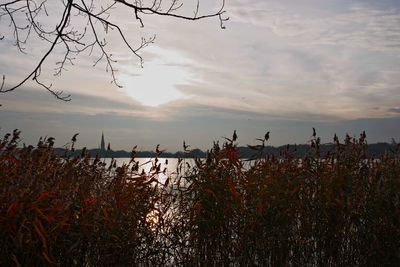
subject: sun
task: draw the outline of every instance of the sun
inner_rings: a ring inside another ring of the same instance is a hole
[[[189,97],[177,89],[177,85],[190,85],[195,79],[194,74],[190,72],[188,61],[178,53],[159,48],[153,48],[151,52],[151,59],[145,62],[144,67],[139,69],[135,66],[124,66],[125,71],[117,76],[123,88],[121,89],[126,95],[138,101],[144,105],[155,107],[169,102],[175,100]]]

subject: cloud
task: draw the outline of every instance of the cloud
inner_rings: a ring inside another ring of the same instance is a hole
[[[233,14],[233,22],[225,31],[221,31],[213,20],[207,20],[192,24],[185,21],[167,20],[155,28],[154,21],[149,19],[146,26],[158,36],[157,43],[142,51],[145,61],[144,70],[138,67],[137,58],[124,52],[120,44],[111,47],[117,59],[117,77],[124,86],[121,90],[109,84],[110,78],[101,64],[95,68],[90,67],[90,59],[84,54],[79,63],[56,80],[56,87],[74,95],[86,95],[123,102],[131,102],[133,106],[124,108],[99,105],[95,108],[86,106],[82,103],[75,104],[75,110],[88,113],[117,112],[127,114],[133,113],[157,120],[173,120],[178,113],[174,111],[176,102],[183,106],[200,105],[217,108],[264,114],[268,116],[282,116],[299,119],[302,114],[311,114],[331,120],[389,116],[386,110],[398,100],[396,94],[400,67],[392,53],[387,51],[371,51],[350,46],[322,44],[323,37],[344,34],[349,37],[355,30],[369,32],[372,26],[365,29],[355,26],[363,24],[368,17],[383,30],[385,25],[375,22],[389,20],[381,14],[383,10],[375,10],[370,7],[348,6],[335,9],[333,4],[329,6],[331,11],[324,16],[320,14],[325,9],[320,6],[304,8],[291,2],[265,1],[231,1],[229,5],[229,12]],[[25,62],[12,62],[14,57],[8,57],[9,64],[20,70]],[[134,108],[144,104],[158,108],[143,108],[140,112]],[[56,110],[58,108],[39,105],[38,109]],[[32,104],[26,103],[25,108],[36,109]],[[122,12],[119,19],[128,20]],[[377,105],[382,106],[380,110],[371,109]],[[165,20],[156,18],[157,22]]]
[[[252,24],[256,26],[269,29],[278,36],[289,39],[297,45],[305,45],[309,46],[324,45],[337,45],[381,51],[400,52],[400,9],[391,7],[387,8],[377,7],[360,2],[355,4],[350,2],[343,4],[348,8],[326,16],[321,16],[323,9],[312,8],[310,4],[307,13],[300,9],[301,14],[297,5],[273,1],[234,1],[231,4],[233,18],[239,21]]]
[[[398,101],[398,74],[400,70],[396,45],[388,43],[379,37],[388,35],[390,31],[397,31],[397,9],[376,9],[372,6],[350,4],[345,1],[335,1],[338,7],[334,8],[334,4],[330,4],[331,10],[327,12],[320,6],[305,8],[287,1],[281,4],[277,1],[231,1],[229,5],[229,12],[233,14],[232,25],[223,33],[215,33],[211,29],[206,42],[202,42],[205,38],[186,25],[178,25],[175,30],[184,34],[173,42],[169,42],[164,46],[176,49],[197,64],[184,66],[201,78],[195,82],[188,85],[179,85],[178,89],[195,100],[196,103],[206,103],[210,106],[230,107],[242,111],[249,110],[266,114],[282,114],[295,118],[300,114],[313,114],[343,120],[348,120],[366,117],[379,117],[390,116],[384,107],[394,106],[393,102]],[[327,39],[343,35],[346,37],[342,40],[328,45]],[[356,40],[357,33],[364,35],[366,39]],[[383,107],[378,111],[373,109],[377,104]],[[393,44],[400,44],[396,39]]]
[[[73,114],[94,114],[110,112],[117,114],[132,114],[143,115],[147,114],[146,108],[139,103],[134,101],[116,97],[112,98],[86,94],[74,93],[70,102],[66,102],[55,100],[53,96],[47,93],[47,91],[34,88],[26,88],[24,87],[9,93],[2,94],[1,102],[2,106],[1,109],[3,110],[18,112],[45,113],[54,114],[54,113]]]
[[[390,108],[389,111],[395,113],[400,113],[400,107],[393,107],[395,108]]]

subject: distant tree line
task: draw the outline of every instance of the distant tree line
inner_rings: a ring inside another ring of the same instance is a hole
[[[268,156],[273,156],[277,157],[282,156],[283,153],[289,153],[295,157],[303,157],[310,151],[311,145],[305,144],[301,144],[299,145],[287,145],[274,147],[274,146],[257,147],[259,146],[238,147],[238,155],[242,158],[258,158]],[[385,153],[389,156],[395,152],[396,148],[396,144],[382,143],[368,144],[368,152],[371,157],[382,157]],[[192,149],[194,150],[171,152],[167,152],[165,151],[160,154],[160,157],[167,158],[206,158],[208,151],[203,151],[200,149]],[[107,158],[129,158],[132,153],[124,150],[111,150],[91,149],[87,151],[94,157],[97,155]],[[57,155],[61,156],[65,156],[66,154],[76,156],[82,153],[82,149],[78,149],[72,152],[72,151],[62,148],[56,148],[55,150]],[[329,153],[333,153],[335,149],[335,144],[323,144],[319,147],[321,156],[325,156]],[[137,151],[136,156],[140,158],[149,158],[156,157],[157,153],[156,151]]]

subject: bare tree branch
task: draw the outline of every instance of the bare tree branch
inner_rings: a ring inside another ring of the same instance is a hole
[[[196,6],[192,16],[185,16],[176,12],[182,8],[183,4],[180,0],[154,0],[150,1],[136,0],[129,1],[125,0],[108,0],[107,4],[100,4],[98,9],[96,6],[97,0],[61,0],[63,9],[58,24],[53,28],[45,23],[41,23],[40,18],[47,17],[53,14],[54,10],[47,11],[48,0],[15,0],[0,3],[0,20],[8,20],[12,33],[14,44],[21,53],[26,53],[26,46],[32,34],[49,45],[48,49],[43,53],[35,67],[27,76],[14,86],[6,87],[6,79],[4,74],[0,87],[0,93],[6,93],[14,90],[22,86],[30,79],[49,92],[58,99],[64,101],[70,101],[70,95],[66,95],[61,91],[54,91],[51,84],[47,85],[39,80],[44,63],[57,47],[63,49],[64,52],[61,59],[55,62],[54,75],[61,75],[63,71],[67,70],[67,65],[74,66],[74,61],[81,53],[88,51],[90,56],[95,51],[100,51],[93,63],[94,67],[100,62],[105,62],[105,70],[111,74],[111,82],[120,87],[116,77],[116,70],[114,66],[116,61],[108,50],[106,37],[110,30],[115,30],[128,50],[139,60],[140,66],[143,66],[143,59],[139,51],[155,41],[155,36],[147,39],[141,37],[141,42],[135,49],[128,41],[120,25],[111,20],[110,16],[117,5],[122,5],[134,11],[134,17],[143,28],[144,22],[142,16],[147,15],[164,16],[193,21],[215,17],[219,19],[221,28],[225,29],[224,22],[230,18],[224,17],[225,0],[221,0],[221,6],[217,12],[203,15],[199,15],[200,0],[194,0]],[[9,37],[0,35],[0,41]]]

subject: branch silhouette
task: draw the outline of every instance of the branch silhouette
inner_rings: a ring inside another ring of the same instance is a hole
[[[71,96],[61,91],[57,91],[52,88],[52,84],[46,84],[40,80],[43,65],[56,48],[64,49],[61,59],[55,63],[54,75],[59,76],[66,70],[68,65],[73,66],[76,58],[79,54],[88,51],[90,56],[95,56],[93,67],[100,62],[105,62],[105,70],[110,73],[111,80],[116,86],[121,87],[117,80],[116,75],[117,69],[113,66],[117,62],[107,48],[107,33],[115,30],[125,46],[138,60],[141,67],[143,67],[143,59],[139,51],[155,41],[156,36],[148,38],[141,37],[141,43],[135,48],[126,37],[127,33],[122,30],[120,24],[111,20],[110,15],[116,12],[115,7],[120,6],[132,10],[134,14],[134,19],[138,21],[141,27],[144,27],[144,16],[149,15],[164,16],[173,18],[193,21],[215,17],[219,18],[220,26],[224,30],[224,24],[229,18],[224,16],[225,0],[220,3],[220,8],[214,13],[199,15],[200,0],[196,1],[193,16],[177,14],[184,4],[177,0],[153,0],[149,1],[139,0],[132,1],[120,0],[111,0],[100,3],[95,0],[62,0],[62,12],[55,27],[51,28],[49,23],[41,23],[40,18],[54,15],[55,11],[48,8],[50,1],[46,0],[16,0],[0,3],[0,21],[4,20],[9,22],[12,34],[10,38],[21,53],[26,53],[25,47],[33,35],[41,41],[49,45],[38,61],[33,70],[29,73],[17,84],[7,87],[5,74],[0,84],[0,93],[11,92],[25,84],[28,80],[32,80],[38,85],[46,90],[56,98],[63,101],[71,101]],[[0,35],[0,41],[9,38],[5,35]],[[77,23],[84,28],[75,27]],[[99,51],[96,55],[93,51]]]

